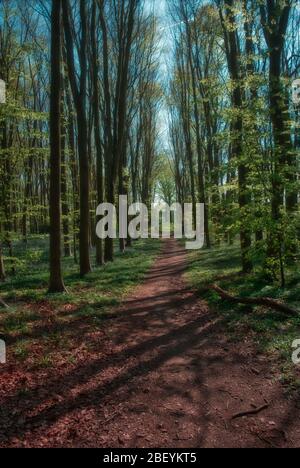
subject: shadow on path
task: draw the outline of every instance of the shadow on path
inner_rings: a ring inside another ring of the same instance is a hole
[[[273,444],[282,446],[291,444],[291,440],[281,426],[285,424],[293,431],[297,418],[294,401],[279,405],[281,396],[279,387],[270,384],[268,363],[259,363],[249,344],[239,345],[228,342],[221,324],[215,314],[187,286],[182,276],[186,266],[186,252],[173,240],[165,242],[164,250],[140,287],[103,324],[103,334],[98,344],[100,351],[86,355],[79,363],[59,370],[58,374],[48,372],[45,379],[32,383],[29,393],[22,395],[19,389],[1,397],[0,422],[0,446],[51,447],[158,447],[180,448],[185,447],[265,447]],[[257,418],[245,418],[237,422],[231,422],[232,414],[255,405],[259,406],[266,398],[270,403],[270,409],[264,414],[264,418],[272,418],[270,430],[278,430],[276,443],[262,433],[267,423]],[[259,374],[252,373],[251,368],[259,365]],[[90,337],[97,341],[98,335]],[[278,416],[274,420],[274,410]]]

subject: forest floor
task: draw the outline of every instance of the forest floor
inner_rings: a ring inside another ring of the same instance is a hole
[[[55,366],[37,369],[13,364],[0,368],[0,447],[148,447],[176,448],[219,447],[300,447],[300,393],[291,391],[280,382],[281,372],[276,360],[259,351],[250,336],[238,341],[227,333],[225,321],[188,283],[184,275],[189,265],[186,252],[175,240],[165,242],[163,249],[145,280],[98,327],[83,319],[72,323],[75,340],[70,360],[70,351],[55,362]],[[56,312],[45,307],[45,312],[49,328]],[[260,409],[257,414],[234,418],[238,413]],[[66,315],[72,312],[71,304],[59,312]],[[36,341],[36,353],[39,345]]]

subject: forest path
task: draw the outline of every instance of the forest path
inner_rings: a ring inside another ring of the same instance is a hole
[[[298,442],[300,434],[299,411],[284,397],[280,384],[273,383],[275,375],[264,357],[258,356],[250,343],[238,344],[229,341],[217,316],[188,286],[183,277],[187,260],[187,253],[175,240],[165,241],[163,251],[145,281],[123,305],[119,311],[120,316],[111,326],[111,337],[120,352],[126,352],[127,362],[122,362],[122,378],[124,385],[112,390],[109,400],[108,422],[105,426],[102,446],[133,447],[170,447],[174,448],[219,447],[253,447],[290,446]],[[240,412],[259,408],[267,403],[268,408],[257,415],[243,418],[232,421],[232,416]]]
[[[63,365],[59,373],[41,382],[29,396],[8,399],[0,412],[5,426],[1,446],[55,447],[104,447],[109,448],[160,447],[164,448],[300,446],[300,405],[284,396],[282,386],[276,379],[278,374],[264,356],[258,355],[251,342],[235,343],[229,340],[217,314],[189,288],[183,277],[187,262],[186,251],[174,240],[168,240],[155,264],[144,281],[99,329],[91,330],[88,336],[89,351],[78,365],[70,367]],[[256,415],[232,420],[232,416],[239,412],[261,407],[267,403],[268,408]],[[11,408],[16,408],[22,413],[12,417]]]

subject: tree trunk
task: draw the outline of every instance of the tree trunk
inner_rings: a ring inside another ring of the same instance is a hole
[[[105,240],[105,248],[104,257],[105,263],[109,262],[113,262],[114,258],[114,239],[107,237]],[[108,177],[106,185],[106,192],[107,202],[115,206],[115,193],[113,179],[112,177]]]
[[[79,243],[80,265],[80,275],[83,277],[91,271],[90,254],[89,249],[90,245],[89,240],[90,211],[89,196],[89,168],[88,145],[88,128],[86,111],[87,79],[87,25],[86,4],[85,0],[80,0],[81,36],[79,55],[80,66],[81,70],[80,77],[80,84],[78,88],[74,52],[74,43],[72,29],[70,21],[70,7],[69,0],[63,0],[63,14],[65,34],[65,39],[69,77],[74,101],[76,109],[78,133],[79,174],[80,182],[80,230]]]
[[[204,227],[206,247],[211,248],[210,236],[209,227],[209,210],[208,208],[205,190],[205,176],[204,172],[205,170],[203,162],[202,151],[201,131],[200,126],[200,118],[198,105],[198,101],[196,81],[195,70],[195,66],[192,53],[192,44],[190,27],[189,20],[186,14],[185,10],[183,10],[184,18],[186,25],[187,39],[188,57],[191,76],[192,84],[193,102],[195,122],[196,142],[197,151],[198,159],[198,187],[200,203],[204,204]]]
[[[70,233],[69,230],[69,213],[68,196],[67,183],[66,150],[66,136],[65,134],[66,130],[63,124],[61,130],[62,131],[61,138],[61,152],[62,156],[61,173],[61,184],[62,206],[63,225],[64,243],[64,256],[67,258],[71,257]]]
[[[261,19],[267,44],[269,49],[269,91],[271,118],[273,132],[274,146],[274,156],[273,171],[271,181],[272,188],[271,207],[272,226],[268,234],[268,244],[267,261],[268,269],[272,270],[272,273],[275,279],[280,268],[281,282],[284,287],[285,280],[284,275],[283,252],[285,240],[283,231],[281,209],[284,203],[284,192],[286,189],[286,207],[288,211],[293,212],[297,204],[297,191],[286,185],[285,180],[290,183],[294,183],[296,171],[292,161],[293,149],[290,136],[290,130],[288,120],[288,108],[285,99],[285,95],[281,79],[281,66],[286,34],[291,8],[291,2],[287,2],[286,4],[279,7],[272,2],[268,2],[266,6],[260,6]]]
[[[102,145],[100,133],[101,132],[99,106],[100,101],[99,82],[99,75],[98,56],[96,30],[96,0],[94,0],[92,9],[91,32],[92,59],[93,63],[92,65],[93,87],[93,107],[95,123],[94,124],[94,134],[96,150],[96,168],[97,176],[96,174],[97,188],[97,205],[104,203],[104,189],[103,166],[103,158]],[[96,242],[96,265],[101,267],[104,263],[103,252],[103,241],[97,237]],[[96,224],[98,223],[99,219],[96,219]]]
[[[240,237],[242,261],[242,268],[244,273],[250,273],[253,268],[252,262],[249,256],[252,243],[251,233],[247,219],[247,213],[249,202],[249,196],[247,183],[248,175],[248,169],[244,162],[242,138],[243,132],[243,123],[241,114],[242,104],[243,103],[242,96],[241,80],[242,78],[240,60],[240,48],[236,31],[236,21],[233,6],[233,0],[225,0],[225,19],[223,15],[222,9],[220,9],[221,18],[224,34],[229,72],[234,85],[234,89],[232,93],[232,102],[234,110],[234,115],[232,125],[232,157],[238,161],[238,196],[240,211]]]
[[[2,250],[1,240],[0,243],[0,281],[3,282],[5,281],[6,277],[4,264]]]
[[[51,88],[50,111],[50,213],[50,278],[49,293],[59,293],[65,291],[62,275],[61,262],[61,41],[62,37],[61,30],[61,14],[62,0],[52,0],[52,15],[51,38]]]

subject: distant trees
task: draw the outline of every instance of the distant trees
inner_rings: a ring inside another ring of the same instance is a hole
[[[175,179],[179,199],[205,201],[208,206],[206,223],[206,238],[217,243],[225,237],[231,243],[238,232],[240,236],[242,269],[246,273],[253,271],[253,258],[263,257],[264,273],[267,278],[285,284],[285,264],[295,260],[299,247],[299,152],[295,151],[298,142],[296,122],[291,121],[291,115],[298,116],[291,104],[290,95],[291,78],[299,71],[299,12],[292,1],[216,0],[206,3],[196,0],[169,0],[168,5],[175,26],[174,31],[173,71],[169,89],[170,139],[175,169]],[[197,174],[197,187],[194,181]]]
[[[119,177],[119,187],[123,190],[123,182],[125,162],[127,157],[128,133],[128,106],[129,88],[132,84],[131,79],[133,46],[141,19],[141,8],[137,0],[114,0],[110,2],[99,0],[99,6],[100,24],[101,28],[103,45],[103,83],[104,105],[104,146],[106,199],[110,204],[115,204],[115,194]],[[113,261],[113,239],[107,238],[105,245],[105,261]],[[110,61],[113,54],[116,58],[115,62]],[[109,37],[112,38],[113,43],[109,43]],[[113,14],[118,10],[118,15]]]
[[[116,244],[111,238],[103,242],[95,237],[95,207],[103,201],[115,204],[119,194],[127,195],[130,201],[142,201],[149,206],[158,197],[171,201],[175,192],[178,203],[191,202],[195,208],[198,202],[205,202],[205,238],[207,248],[225,241],[231,244],[240,236],[242,271],[251,273],[258,257],[267,279],[284,284],[286,263],[297,261],[300,237],[299,200],[299,108],[292,105],[289,91],[292,80],[299,77],[300,13],[292,1],[222,0],[167,0],[168,20],[172,26],[165,35],[171,50],[169,63],[161,66],[160,41],[155,14],[148,2],[133,0],[62,0],[61,5],[61,25],[55,15],[58,41],[52,42],[52,51],[57,50],[50,75],[50,33],[53,20],[52,2],[7,0],[0,3],[0,75],[7,83],[7,104],[0,107],[1,144],[0,151],[0,281],[22,268],[15,252],[15,241],[21,239],[29,249],[32,236],[48,236],[51,224],[51,290],[63,290],[60,248],[66,257],[73,255],[82,277],[90,273],[94,260],[96,267],[114,259]],[[120,239],[119,248],[123,252],[131,240]]]
[[[77,118],[78,148],[80,183],[80,228],[79,232],[80,254],[80,269],[82,277],[90,271],[89,248],[91,244],[96,243],[96,264],[101,265],[114,259],[114,239],[107,238],[103,247],[101,240],[94,239],[94,224],[90,215],[91,208],[103,201],[115,204],[117,194],[137,196],[136,181],[129,178],[132,155],[130,151],[136,155],[136,162],[145,156],[139,140],[134,143],[131,139],[131,129],[136,125],[136,117],[141,107],[141,101],[152,92],[152,97],[145,101],[153,104],[157,75],[151,71],[155,59],[151,58],[154,48],[155,27],[153,18],[146,16],[142,4],[136,0],[119,1],[96,0],[87,3],[82,1],[77,2],[79,20],[78,25],[75,19],[76,15],[72,12],[68,1],[63,3],[66,60],[71,90]],[[155,155],[155,143],[156,135],[151,122],[144,120],[141,132],[151,132],[151,156]],[[126,246],[122,238],[120,248],[123,252]],[[96,183],[91,186],[89,178],[95,177]],[[152,167],[147,169],[147,177],[151,177]],[[138,171],[143,170],[143,166],[138,163]],[[150,116],[155,119],[155,108]],[[141,142],[146,140],[141,135]],[[75,50],[78,55],[76,62]],[[149,197],[153,196],[150,189]]]
[[[5,257],[1,256],[1,278],[5,279],[4,262],[7,274],[11,275],[15,274],[19,260],[14,254],[13,240],[15,231],[21,232],[26,243],[29,224],[32,232],[36,232],[38,224],[43,227],[50,208],[46,205],[45,162],[42,156],[45,142],[41,137],[41,133],[45,131],[48,124],[47,117],[43,115],[45,99],[49,82],[45,72],[44,58],[40,48],[36,50],[31,39],[38,36],[38,24],[30,18],[30,13],[23,2],[19,7],[9,0],[0,3],[1,22],[0,27],[0,77],[5,80],[7,87],[7,103],[0,106],[1,131],[0,136],[0,243]],[[38,87],[37,82],[43,82],[46,86]],[[34,172],[39,176],[34,179]]]
[[[174,169],[173,162],[168,159],[167,155],[162,154],[159,161],[158,165],[157,184],[156,192],[160,199],[169,206],[171,207],[173,203],[177,203],[176,192],[176,187],[174,173]]]
[[[218,69],[218,57],[213,58],[216,40],[220,31],[220,25],[216,18],[214,9],[209,6],[199,7],[199,2],[192,0],[186,2],[179,0],[170,3],[170,9],[174,22],[183,25],[174,32],[175,49],[174,54],[175,64],[174,79],[171,83],[170,95],[173,108],[171,115],[173,120],[177,118],[182,129],[185,146],[186,162],[186,167],[189,172],[188,183],[191,200],[195,209],[196,202],[205,203],[205,238],[207,247],[211,247],[211,235],[209,225],[209,188],[212,178],[218,186],[219,178],[218,168],[219,162],[217,144],[213,134],[217,129],[217,124],[214,114],[214,107],[216,100],[212,86],[215,75]],[[210,33],[211,44],[203,43],[204,36],[206,42]],[[178,142],[173,138],[172,144],[178,146]],[[178,149],[173,146],[173,150],[177,153]],[[214,197],[218,196],[216,191]],[[200,32],[203,31],[203,38]],[[175,160],[180,156],[176,155]]]
[[[95,236],[96,206],[103,201],[115,203],[118,194],[127,194],[130,199],[137,201],[147,196],[148,204],[153,200],[155,186],[153,177],[158,146],[157,115],[162,95],[157,71],[158,57],[155,51],[156,23],[153,13],[143,3],[136,0],[82,0],[51,2],[24,0],[20,2],[8,0],[1,3],[0,42],[0,75],[8,84],[8,102],[4,109],[0,109],[1,128],[0,253],[0,280],[21,267],[14,255],[14,241],[21,236],[28,249],[33,236],[50,235],[50,292],[64,290],[61,267],[61,250],[66,258],[73,255],[83,277],[92,270],[92,248],[96,247],[96,267],[114,259],[114,241],[108,238],[105,244]],[[122,238],[119,249],[125,251],[126,243]]]

